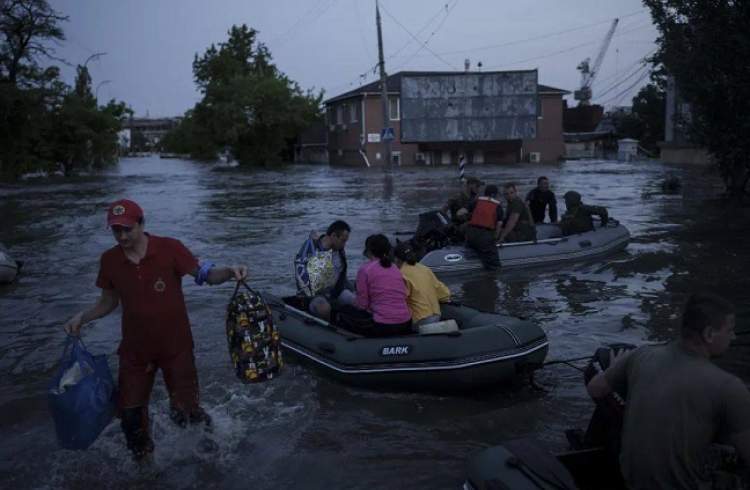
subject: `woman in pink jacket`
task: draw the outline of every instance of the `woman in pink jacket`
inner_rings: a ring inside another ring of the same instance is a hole
[[[391,260],[391,252],[392,248],[388,238],[381,234],[369,236],[366,241],[364,254],[369,260],[359,268],[356,280],[356,306],[373,314],[374,328],[366,334],[370,336],[389,336],[407,334],[412,332],[411,314],[407,304],[407,290],[403,277],[398,268]]]

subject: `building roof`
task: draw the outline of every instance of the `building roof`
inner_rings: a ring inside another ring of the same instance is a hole
[[[449,75],[453,74],[458,75],[467,73],[476,74],[481,73],[485,74],[500,73],[512,73],[512,71],[475,72],[453,71],[401,71],[387,77],[387,92],[396,94],[400,92],[402,75]],[[365,94],[380,94],[380,80],[376,80],[352,90],[331,98],[323,102],[327,105],[334,102]],[[569,91],[545,85],[538,84],[538,90],[540,94],[559,94],[561,95],[570,94]]]

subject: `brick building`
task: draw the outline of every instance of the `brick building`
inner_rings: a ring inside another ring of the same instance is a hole
[[[464,154],[468,163],[511,163],[520,161],[555,162],[564,157],[565,149],[563,137],[563,97],[568,91],[538,84],[538,102],[536,138],[512,140],[415,143],[401,143],[401,106],[400,93],[402,76],[423,75],[447,76],[454,72],[400,72],[388,77],[387,82],[389,102],[388,106],[390,123],[395,133],[395,139],[392,143],[392,158],[395,165],[431,165],[456,163],[460,154]],[[383,146],[379,138],[383,124],[380,82],[375,81],[325,101],[328,151],[330,164],[358,166],[383,164]]]

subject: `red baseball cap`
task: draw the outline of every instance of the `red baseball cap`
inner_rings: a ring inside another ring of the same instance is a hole
[[[109,207],[107,215],[107,226],[119,225],[122,226],[133,227],[143,216],[143,212],[139,205],[133,201],[124,199],[113,202]]]

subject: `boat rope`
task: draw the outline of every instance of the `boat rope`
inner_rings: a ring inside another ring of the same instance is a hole
[[[544,362],[541,367],[545,367],[551,365],[560,364],[564,364],[579,370],[583,372],[585,370],[571,363],[574,362],[593,359],[593,355],[584,356],[575,358],[565,359],[561,359]]]

